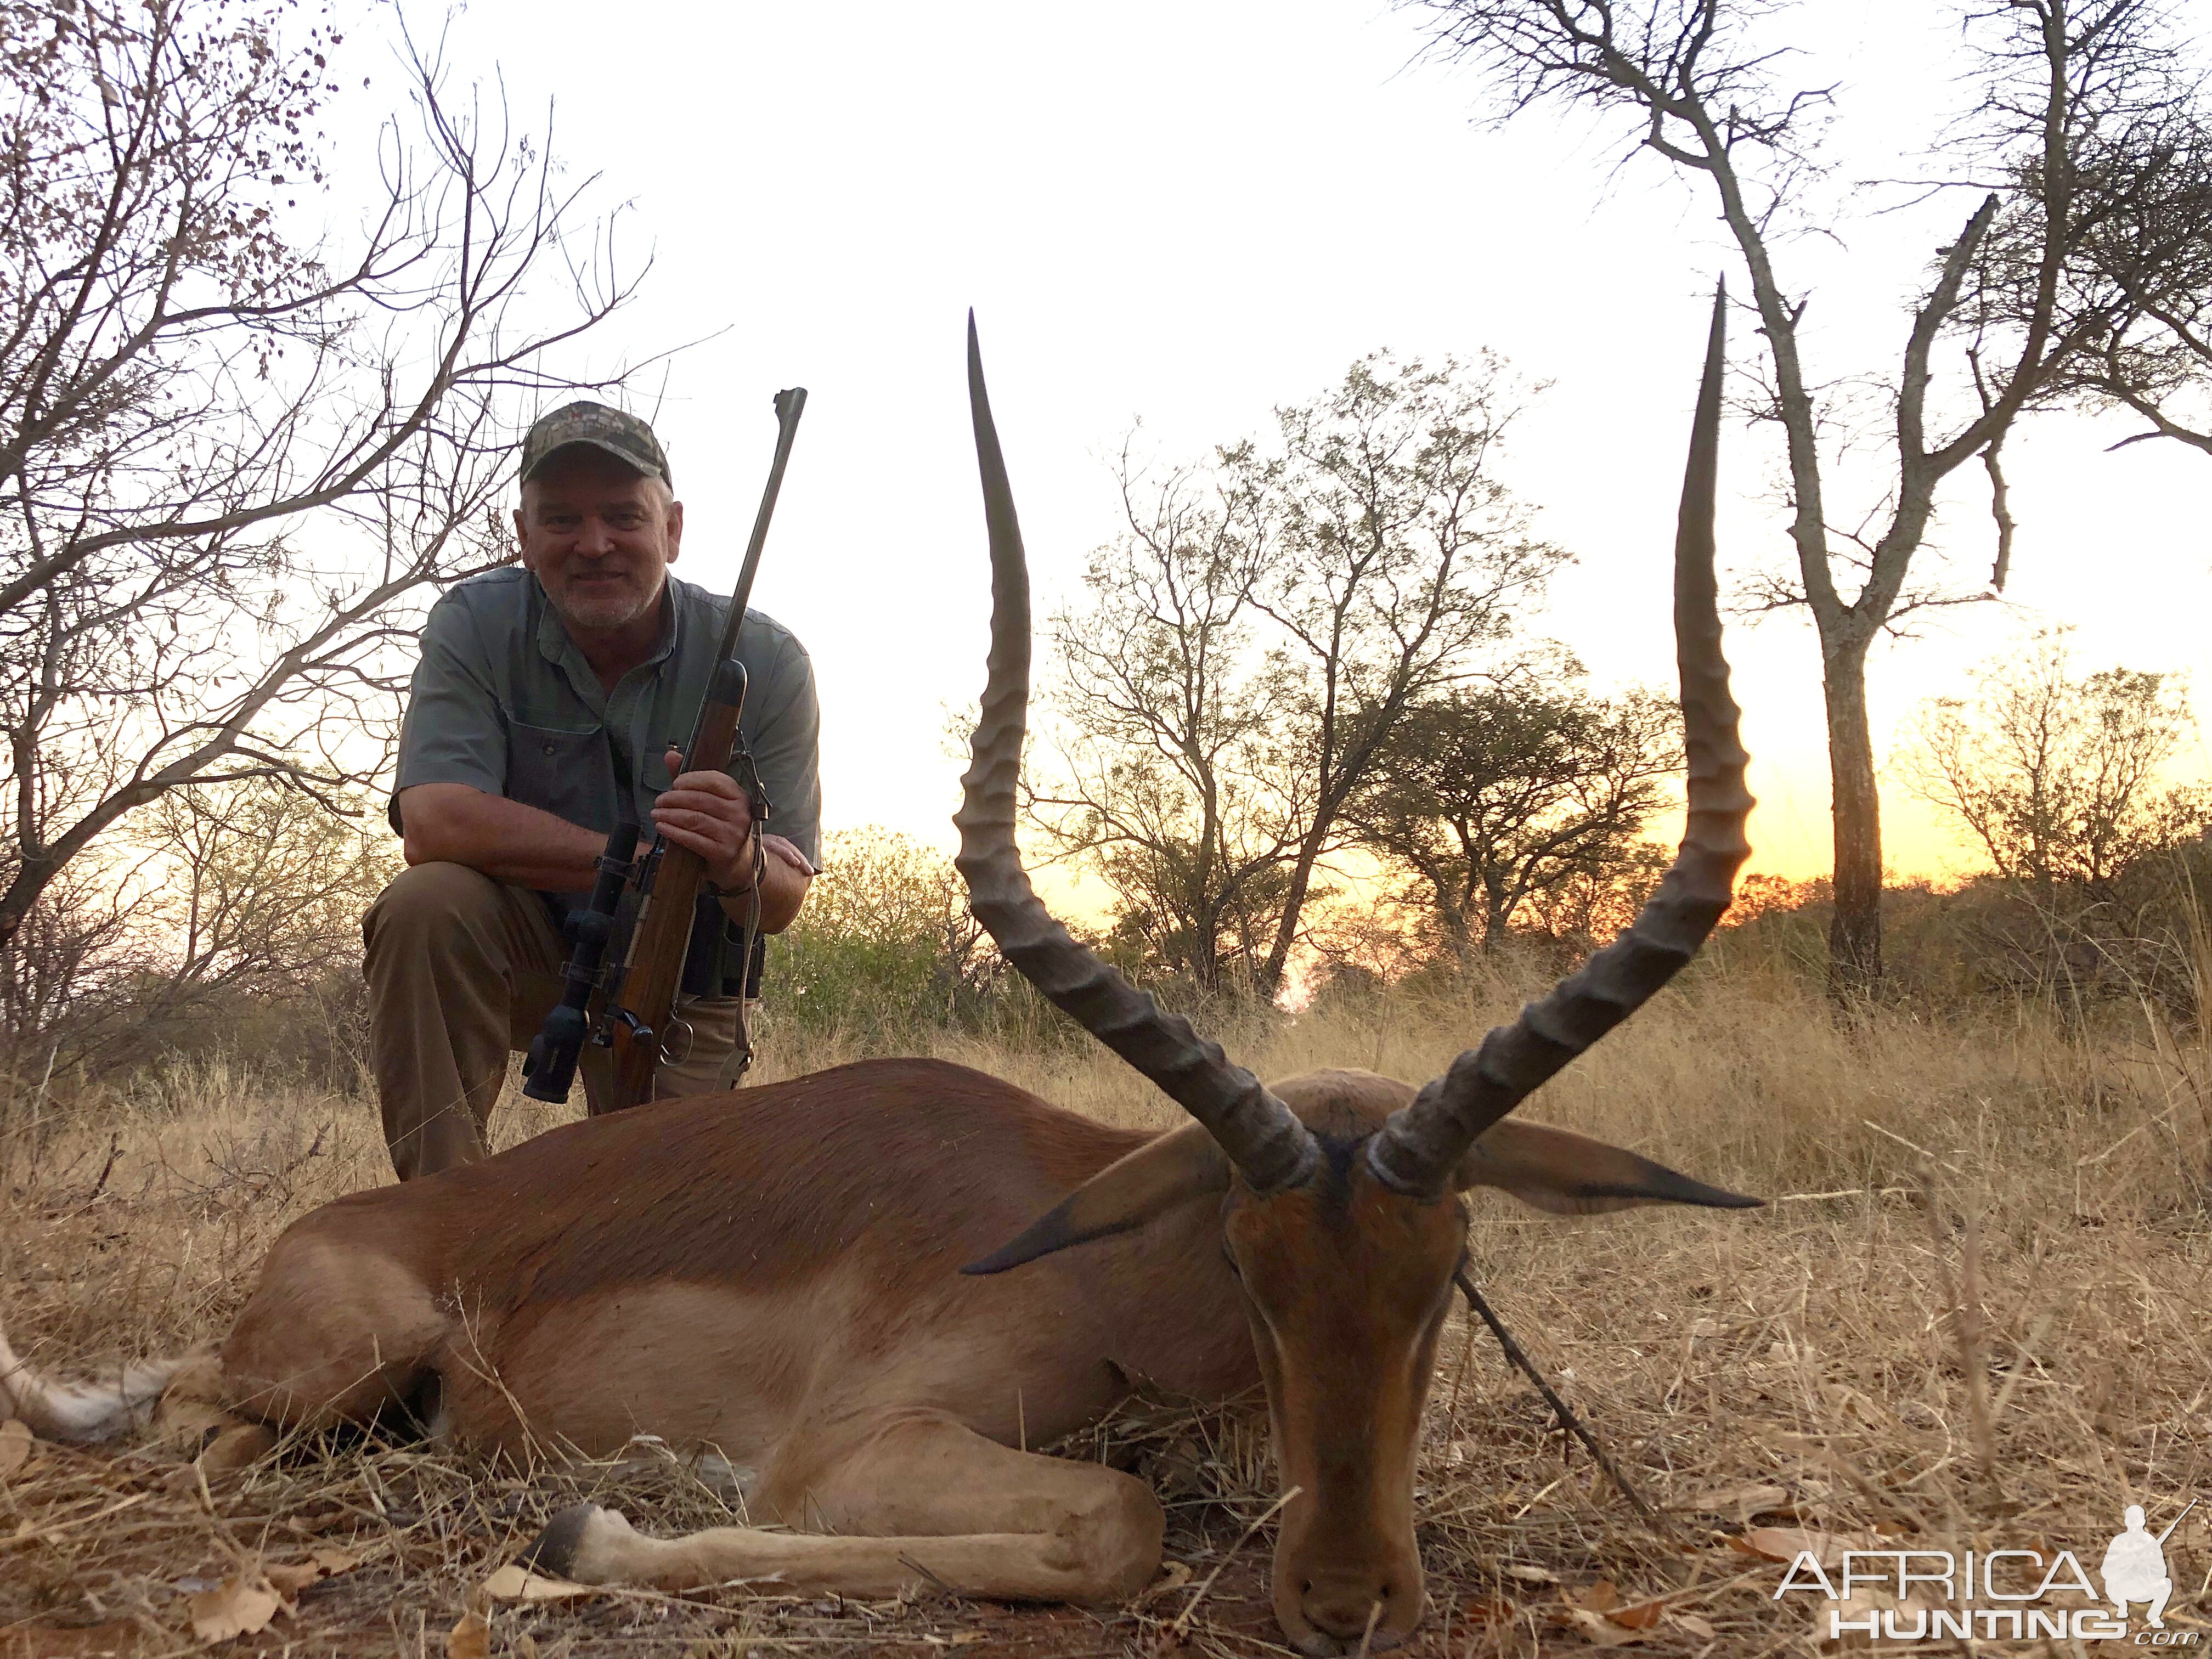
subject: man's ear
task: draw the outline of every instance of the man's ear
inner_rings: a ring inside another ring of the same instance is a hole
[[[1455,1173],[1455,1190],[1480,1185],[1499,1188],[1537,1208],[1558,1214],[1597,1213],[1661,1202],[1731,1208],[1759,1207],[1765,1201],[1712,1187],[1627,1151],[1563,1129],[1509,1119],[1486,1131],[1464,1156]]]
[[[995,1274],[1076,1244],[1134,1229],[1176,1206],[1227,1190],[1231,1173],[1228,1158],[1204,1126],[1194,1122],[1158,1137],[1098,1172],[1008,1244],[960,1270],[964,1275]]]
[[[682,501],[672,500],[667,509],[665,524],[667,544],[665,562],[672,565],[679,556],[684,520]]]

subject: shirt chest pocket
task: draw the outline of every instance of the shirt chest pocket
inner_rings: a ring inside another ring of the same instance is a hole
[[[510,722],[506,796],[509,799],[546,811],[569,822],[600,830],[611,827],[614,816],[614,781],[611,750],[603,730],[571,731],[514,722]]]

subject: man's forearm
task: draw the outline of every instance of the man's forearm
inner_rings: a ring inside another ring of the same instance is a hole
[[[795,919],[812,878],[779,856],[773,849],[764,851],[761,878],[760,930],[768,934],[780,933]],[[723,910],[731,919],[743,925],[748,917],[749,894],[729,894],[721,899]]]
[[[406,860],[411,865],[437,860],[465,865],[502,882],[543,891],[576,892],[590,889],[597,877],[595,860],[605,848],[605,837],[544,811],[459,784],[424,784],[401,792],[399,803]],[[763,859],[761,927],[763,933],[780,933],[798,915],[812,876],[770,849]],[[734,894],[722,901],[725,912],[741,923],[747,915],[748,896]]]
[[[418,784],[398,795],[404,854],[409,865],[438,861],[462,864],[501,882],[543,891],[573,892],[590,889],[597,877],[594,861],[604,849],[605,837],[544,811],[459,784]]]

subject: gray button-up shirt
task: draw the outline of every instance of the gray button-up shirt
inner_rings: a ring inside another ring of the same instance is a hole
[[[629,791],[631,815],[650,834],[653,801],[669,783],[664,752],[686,747],[708,678],[730,601],[671,575],[658,650],[606,693],[533,575],[517,565],[458,583],[429,611],[404,720],[389,820],[400,831],[399,792],[417,784],[454,781],[542,809],[601,834],[613,828],[622,790]],[[800,642],[778,622],[749,609],[737,647],[750,680],[739,726],[772,807],[767,828],[819,863],[818,709],[810,659]]]

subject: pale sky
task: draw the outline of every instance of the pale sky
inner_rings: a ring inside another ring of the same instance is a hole
[[[690,526],[681,574],[728,587],[770,453],[773,391],[803,383],[811,397],[755,599],[808,644],[822,687],[826,825],[886,824],[946,845],[958,767],[941,752],[942,710],[980,689],[988,600],[984,542],[961,371],[964,313],[975,306],[1036,582],[1048,605],[1117,525],[1109,459],[1136,417],[1164,458],[1266,428],[1273,405],[1312,398],[1375,347],[1431,358],[1494,348],[1545,392],[1517,427],[1501,471],[1577,558],[1538,628],[1575,650],[1601,684],[1668,684],[1668,552],[1707,294],[1717,273],[1744,284],[1706,198],[1591,129],[1535,114],[1502,133],[1474,124],[1483,91],[1468,73],[1417,59],[1416,20],[1373,5],[1144,0],[1107,9],[1015,4],[574,4],[481,0],[454,23],[447,54],[459,79],[499,76],[526,121],[555,101],[555,152],[628,210],[626,246],[656,260],[641,301],[596,337],[594,367],[723,330],[638,386],[669,451]],[[2104,453],[2130,426],[2054,415],[2027,421],[2008,448],[2020,530],[2008,603],[1944,612],[1917,641],[1879,648],[1873,670],[1876,741],[1885,750],[1921,698],[1962,690],[1964,671],[2042,623],[2070,621],[2081,664],[2203,672],[2212,603],[2211,459],[2157,443]],[[1816,376],[1893,370],[1924,262],[1973,207],[1966,192],[1874,218],[1853,181],[1917,175],[1965,59],[1941,8],[1887,1],[1787,12],[1777,29],[1814,50],[1802,76],[1838,88],[1835,240],[1797,239],[1778,250],[1786,282],[1814,289],[1806,341]],[[1802,877],[1826,868],[1826,777],[1815,652],[1808,623],[1780,617],[1729,631],[1759,797],[1753,868]],[[1771,434],[1736,426],[1725,435],[1722,559],[1736,577],[1786,556]],[[1889,861],[1908,873],[1956,864],[1945,833],[1893,784],[1885,792]],[[1936,537],[1959,571],[1985,575],[1991,544],[1978,467],[1953,494]],[[1739,315],[1731,356],[1747,366],[1759,342]],[[378,62],[375,99],[400,78]]]

